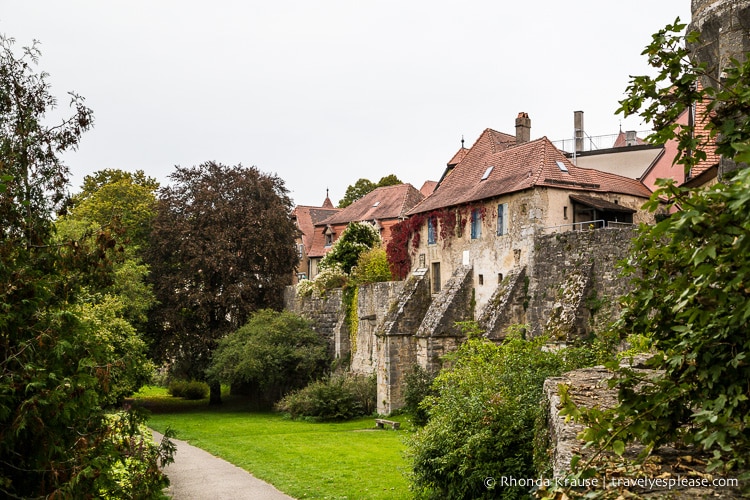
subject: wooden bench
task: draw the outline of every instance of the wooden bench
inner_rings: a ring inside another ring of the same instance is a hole
[[[384,425],[390,425],[394,430],[398,430],[400,426],[400,422],[387,420],[383,419],[377,419],[375,420],[376,424],[376,427],[382,429],[384,428]]]

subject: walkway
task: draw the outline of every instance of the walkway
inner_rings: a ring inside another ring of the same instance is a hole
[[[224,460],[210,454],[181,440],[172,439],[177,447],[175,462],[165,467],[164,471],[170,480],[170,486],[167,492],[175,500],[293,500],[293,498],[281,492],[271,485],[256,478],[246,471]],[[162,435],[152,430],[156,442],[161,441]]]

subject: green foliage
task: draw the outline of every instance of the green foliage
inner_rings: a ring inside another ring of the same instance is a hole
[[[276,176],[263,173],[254,167],[226,166],[213,161],[191,168],[178,167],[170,176],[171,184],[160,190],[156,217],[153,221],[146,261],[151,267],[150,279],[159,303],[150,314],[153,352],[164,360],[174,360],[190,369],[189,377],[203,379],[218,340],[242,326],[254,311],[264,308],[280,309],[283,305],[283,289],[291,283],[294,270],[299,261],[295,245],[298,230],[290,217],[293,205],[282,180]],[[220,387],[214,383],[211,387],[210,405],[220,403]]]
[[[168,392],[172,397],[178,397],[190,400],[196,400],[205,399],[209,392],[209,387],[205,382],[193,380],[188,381],[184,380],[174,380],[169,383]]]
[[[663,370],[661,375],[645,380],[643,374],[629,369],[616,367],[620,404],[599,423],[593,422],[587,433],[587,439],[605,443],[604,427],[616,428],[620,441],[638,440],[650,450],[669,442],[693,444],[713,454],[709,469],[723,471],[747,468],[750,454],[750,434],[747,430],[747,416],[750,412],[750,395],[746,382],[750,378],[748,324],[750,317],[750,291],[746,284],[750,278],[750,220],[746,208],[750,198],[750,170],[742,170],[730,181],[690,193],[669,184],[655,194],[677,200],[683,210],[650,228],[642,228],[636,240],[629,270],[638,272],[633,281],[636,289],[626,298],[621,331],[629,335],[644,334],[658,354],[649,361],[651,367]]]
[[[339,373],[314,382],[299,390],[287,394],[276,406],[277,410],[286,413],[292,418],[307,417],[322,420],[346,420],[360,416],[371,415],[376,407],[376,380],[374,376],[368,376],[350,373]]]
[[[655,352],[648,365],[660,371],[651,376],[614,363],[609,365],[616,375],[612,383],[618,390],[619,404],[610,411],[569,409],[570,415],[582,418],[589,425],[583,437],[592,444],[621,454],[626,444],[637,441],[645,446],[641,459],[660,446],[669,443],[695,446],[711,455],[707,470],[726,472],[748,469],[750,396],[747,382],[750,378],[750,341],[747,334],[750,324],[750,219],[747,208],[750,198],[750,170],[744,169],[710,187],[692,189],[676,186],[673,181],[662,181],[647,206],[654,212],[664,200],[677,212],[650,227],[641,227],[626,269],[633,277],[634,290],[625,299],[619,334]],[[654,142],[676,139],[680,148],[675,162],[684,165],[687,171],[714,149],[726,159],[747,163],[750,145],[750,62],[730,64],[722,81],[714,81],[705,66],[692,63],[682,42],[697,43],[695,33],[682,37],[676,34],[685,27],[679,21],[656,34],[644,52],[658,72],[656,77],[634,77],[620,111],[626,114],[637,113],[655,124]],[[701,101],[707,104],[707,116],[696,116],[696,122],[707,121],[708,137],[694,134],[693,127],[677,125],[675,119],[688,105]]]
[[[363,251],[359,256],[356,265],[352,269],[352,277],[355,282],[359,284],[364,284],[389,281],[393,280],[385,248],[378,247]]]
[[[311,328],[308,321],[288,311],[278,312],[267,309],[255,312],[245,326],[223,338],[219,343],[214,354],[212,363],[207,373],[211,380],[232,384],[244,383],[256,388],[261,403],[273,404],[290,391],[303,387],[312,380],[321,376],[330,362],[326,340]]]
[[[321,261],[319,266],[323,269],[330,267],[335,264],[339,264],[345,274],[350,274],[353,267],[357,264],[360,254],[379,245],[381,240],[378,231],[370,224],[366,222],[351,222],[342,233],[342,235],[337,239]]]
[[[442,370],[431,385],[436,395],[427,397],[422,404],[429,416],[427,424],[416,433],[409,443],[412,466],[412,488],[420,496],[428,498],[495,498],[499,492],[485,486],[484,479],[502,474],[519,478],[537,477],[534,465],[534,424],[541,410],[542,384],[547,377],[555,376],[575,366],[565,360],[564,350],[553,352],[541,349],[545,339],[524,340],[518,330],[510,332],[501,346],[480,338],[470,338],[453,353],[446,356],[449,368]],[[503,488],[503,498],[522,498],[528,493],[524,488]]]
[[[154,455],[150,444],[141,446],[143,415],[133,411],[113,416],[104,410],[136,385],[145,366],[140,366],[142,346],[127,324],[104,309],[104,302],[86,302],[91,296],[89,289],[102,287],[112,276],[110,253],[115,244],[109,232],[100,231],[87,243],[54,240],[53,212],[63,207],[68,171],[56,154],[77,146],[83,132],[92,126],[92,114],[80,97],[73,95],[74,115],[49,128],[41,121],[55,103],[44,74],[33,72],[39,53],[36,46],[24,49],[24,55],[18,59],[12,51],[12,41],[0,36],[0,266],[0,434],[0,495],[11,498],[158,497],[167,480],[157,468],[155,456],[169,451],[159,447]]]
[[[421,404],[426,397],[436,395],[432,388],[434,376],[419,365],[414,365],[411,370],[407,372],[404,378],[404,386],[403,391],[404,405],[403,410],[412,416],[412,420],[413,424],[420,427],[426,425],[428,418],[428,413],[425,406]]]

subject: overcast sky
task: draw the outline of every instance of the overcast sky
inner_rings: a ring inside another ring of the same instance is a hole
[[[425,180],[437,180],[464,137],[468,148],[486,127],[513,134],[516,115],[524,110],[532,119],[531,137],[558,140],[572,137],[574,111],[583,110],[586,134],[594,136],[649,128],[638,119],[614,115],[631,75],[648,73],[645,57],[640,54],[655,32],[678,17],[690,21],[690,0],[563,1],[437,0],[273,0],[269,1],[85,0],[0,0],[0,33],[15,38],[17,48],[41,40],[42,57],[38,68],[49,73],[53,92],[66,107],[66,92],[74,91],[85,97],[95,116],[95,128],[84,135],[79,151],[66,155],[75,192],[85,175],[104,168],[141,169],[165,184],[175,165],[190,166],[212,160],[230,165],[241,163],[282,177],[296,204],[321,205],[328,187],[334,204],[343,197],[346,187],[362,177],[375,181],[391,173],[419,188]]]

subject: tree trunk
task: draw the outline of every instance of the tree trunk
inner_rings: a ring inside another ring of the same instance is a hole
[[[211,382],[209,385],[210,390],[209,405],[222,405],[221,394],[221,386],[219,382]]]

